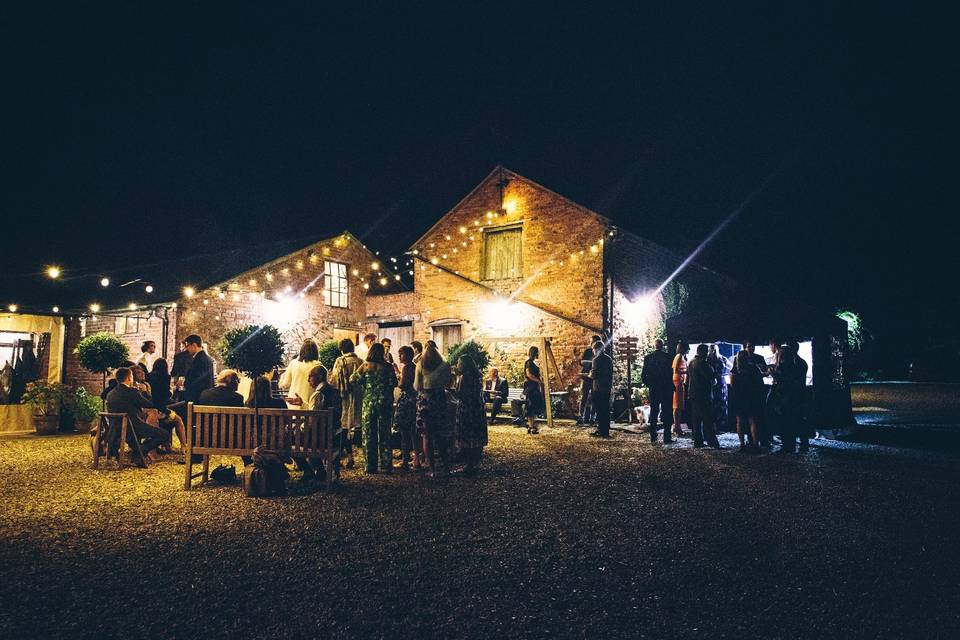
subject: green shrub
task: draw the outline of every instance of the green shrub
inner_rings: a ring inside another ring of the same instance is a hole
[[[332,370],[335,360],[341,355],[338,342],[334,340],[330,340],[322,343],[319,347],[319,356],[320,362],[328,371],[328,372]]]
[[[79,342],[74,351],[82,367],[88,371],[105,375],[108,371],[120,367],[125,361],[129,360],[129,349],[117,336],[104,332],[99,332],[88,336]]]
[[[98,396],[88,393],[84,387],[79,387],[73,395],[69,406],[77,422],[86,423],[96,419],[99,413],[102,409],[102,400]]]
[[[473,340],[465,342],[449,347],[447,351],[447,361],[450,366],[455,366],[461,356],[469,356],[473,360],[481,374],[485,374],[490,362],[490,355],[484,346]]]
[[[265,374],[283,364],[284,344],[278,329],[270,325],[248,325],[229,330],[216,345],[217,352],[221,354],[226,366],[236,370],[253,379]]]
[[[59,383],[51,383],[41,380],[33,382],[27,383],[25,390],[21,398],[21,403],[29,405],[36,415],[56,415],[59,411],[65,395],[65,387]]]

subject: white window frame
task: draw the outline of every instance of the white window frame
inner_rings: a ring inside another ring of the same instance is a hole
[[[349,308],[349,293],[348,264],[325,259],[324,264],[323,287],[322,292],[324,304],[331,307],[338,308]],[[343,286],[333,287],[335,282]]]

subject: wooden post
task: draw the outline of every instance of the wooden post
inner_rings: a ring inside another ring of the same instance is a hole
[[[187,423],[184,428],[186,441],[183,446],[185,458],[184,463],[185,473],[184,490],[190,490],[192,486],[192,445],[194,432],[192,427],[193,419],[193,402],[187,403]]]
[[[553,428],[552,402],[550,386],[549,365],[547,358],[548,349],[550,343],[546,338],[542,338],[540,351],[543,358],[543,362],[544,366],[541,370],[541,374],[544,386],[544,393],[546,413],[547,422],[547,426]]]

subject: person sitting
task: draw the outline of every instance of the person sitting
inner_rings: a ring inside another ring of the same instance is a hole
[[[196,402],[197,405],[232,407],[244,407],[244,399],[237,391],[239,387],[240,379],[239,375],[235,370],[225,369],[216,376],[216,385],[201,392]]]
[[[310,383],[314,386],[314,390],[304,407],[309,410],[320,411],[329,411],[331,415],[331,421],[334,432],[334,446],[337,450],[334,460],[334,477],[339,479],[340,471],[340,459],[342,450],[345,446],[346,434],[341,428],[341,399],[338,390],[332,385],[328,383],[328,373],[325,367],[319,364],[314,366],[309,375]],[[315,474],[318,479],[323,477],[323,464],[317,461],[321,466],[317,469]]]
[[[278,385],[280,389],[288,392],[288,397],[292,399],[298,398],[303,401],[309,398],[313,391],[308,381],[309,374],[315,365],[319,364],[319,350],[317,344],[312,339],[308,339],[303,342],[297,357],[288,364],[287,368],[281,376]],[[289,406],[299,406],[300,403],[288,401]]]
[[[251,385],[245,405],[248,408],[255,408],[262,409],[266,408],[275,409],[287,409],[287,403],[284,399],[273,396],[271,381],[264,374],[257,377]]]
[[[509,393],[509,389],[507,381],[499,378],[499,373],[497,368],[491,368],[489,376],[484,383],[484,401],[492,404],[489,420],[490,424],[493,424],[501,410],[503,404],[507,398]]]
[[[178,414],[168,408],[171,401],[171,377],[168,371],[168,364],[165,358],[157,358],[153,363],[153,367],[147,378],[151,391],[151,398],[154,406],[160,413],[160,422],[159,426],[170,434],[169,445],[172,451],[172,433],[175,432],[182,446],[185,441],[184,423]]]
[[[139,364],[131,367],[134,381],[134,387],[152,399],[152,391],[151,386],[147,380],[147,372],[145,367]]]
[[[121,368],[131,368],[136,365],[131,361],[127,360],[122,363],[118,369],[114,371],[114,376],[107,380],[107,384],[100,394],[101,400],[105,401],[108,394],[116,387],[118,383],[115,377],[116,372]]]
[[[136,453],[136,442],[141,442],[140,448],[144,455],[154,462],[158,460],[156,449],[167,441],[167,436],[164,431],[145,422],[141,417],[141,410],[153,407],[152,399],[133,386],[133,374],[129,368],[124,367],[117,370],[115,375],[116,385],[109,393],[106,398],[107,411],[111,413],[122,413],[127,415],[131,423],[127,433],[128,442]],[[146,466],[144,459],[138,458],[136,463],[142,467]]]

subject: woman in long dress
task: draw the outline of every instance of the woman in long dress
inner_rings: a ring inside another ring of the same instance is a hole
[[[394,426],[400,435],[401,441],[401,470],[408,470],[412,459],[413,469],[419,471],[421,464],[420,448],[417,443],[416,422],[416,401],[417,395],[414,385],[415,372],[414,357],[414,349],[410,346],[400,346],[398,356],[400,364],[400,372],[399,384],[400,394],[394,416]]]
[[[673,360],[672,367],[672,378],[674,387],[673,402],[673,414],[674,434],[679,437],[683,437],[683,430],[681,424],[685,411],[685,389],[687,365],[687,361],[686,356],[689,352],[690,348],[686,343],[678,342],[676,349],[676,354]]]
[[[442,477],[449,474],[449,456],[453,429],[446,395],[451,379],[451,371],[449,366],[443,359],[435,345],[428,343],[416,368],[414,387],[418,391],[417,404],[417,428],[422,437],[432,477]],[[439,469],[438,462],[442,462],[443,470]]]
[[[355,354],[353,342],[349,339],[342,339],[339,344],[339,348],[342,354],[335,362],[328,381],[337,389],[341,397],[341,425],[346,433],[344,440],[347,459],[346,468],[351,469],[354,465],[353,443],[355,434],[359,433],[361,390],[358,385],[350,382],[353,375],[362,365],[363,361]]]
[[[456,415],[456,443],[466,463],[464,474],[470,476],[477,474],[483,451],[488,441],[487,421],[485,413],[481,375],[473,359],[468,356],[460,356],[457,365],[458,378],[455,389],[459,402]]]
[[[378,472],[388,473],[392,472],[392,448],[390,442],[394,389],[397,385],[397,380],[392,366],[385,361],[385,349],[381,343],[375,343],[370,346],[365,363],[350,377],[350,382],[360,385],[363,389],[362,396],[361,430],[362,428],[367,474],[374,474]]]
[[[524,373],[525,379],[523,389],[525,400],[525,409],[528,426],[526,431],[530,434],[537,434],[536,417],[545,411],[545,404],[543,390],[543,385],[540,369],[536,362],[539,355],[539,349],[535,346],[531,346],[528,351],[528,358],[524,366]]]

